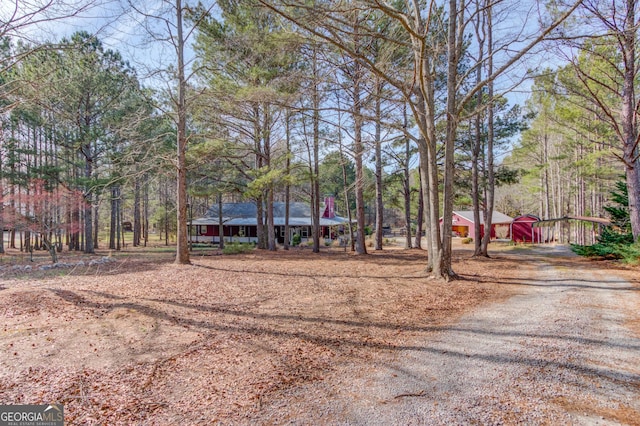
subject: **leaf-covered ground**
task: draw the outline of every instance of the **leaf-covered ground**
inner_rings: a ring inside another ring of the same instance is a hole
[[[500,252],[491,260],[471,259],[469,249],[456,250],[455,269],[463,279],[448,284],[428,280],[424,272],[426,253],[419,250],[387,250],[366,256],[355,256],[340,250],[314,254],[307,250],[271,253],[258,251],[243,255],[221,256],[194,256],[191,267],[171,264],[171,254],[150,256],[143,253],[119,257],[111,263],[45,272],[18,273],[4,272],[0,279],[0,404],[63,403],[67,424],[169,424],[254,423],[268,414],[269,421],[286,422],[292,414],[290,408],[273,404],[297,398],[314,398],[299,391],[311,383],[343,381],[351,366],[376,362],[377,358],[454,322],[463,312],[517,292],[504,277],[532,273],[514,252]]]

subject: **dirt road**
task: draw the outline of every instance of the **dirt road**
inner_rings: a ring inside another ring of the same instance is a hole
[[[639,320],[640,293],[637,288],[605,270],[574,268],[564,248],[531,250],[530,279],[514,278],[510,284],[518,287],[517,294],[505,301],[487,305],[463,317],[455,325],[430,333],[422,340],[388,354],[369,369],[356,364],[342,368],[333,381],[314,385],[303,392],[317,396],[314,403],[300,393],[300,406],[290,409],[290,417],[301,424],[319,420],[333,424],[389,425],[394,424],[574,424],[585,425],[640,424],[640,338],[628,328]]]

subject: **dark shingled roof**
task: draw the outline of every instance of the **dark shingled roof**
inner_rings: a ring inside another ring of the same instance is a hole
[[[242,203],[224,203],[222,206],[222,221],[225,225],[234,226],[256,226],[257,218],[257,207],[255,203],[247,202]],[[299,202],[290,203],[289,222],[290,226],[311,226],[311,209],[308,204]],[[191,225],[217,225],[219,217],[218,212],[218,204],[212,206],[204,217],[191,220]],[[285,224],[285,202],[274,202],[274,224],[281,226]],[[338,216],[332,217],[320,217],[320,226],[333,226],[348,223],[348,219]]]
[[[232,218],[253,218],[257,217],[257,204],[249,202],[245,202],[243,203],[224,203],[222,206],[222,213],[223,217]],[[290,207],[289,216],[300,218],[311,217],[311,212],[309,204],[298,202],[289,203]],[[274,202],[274,217],[285,217],[285,202]],[[217,218],[218,216],[218,205],[214,204],[207,212],[206,217]]]

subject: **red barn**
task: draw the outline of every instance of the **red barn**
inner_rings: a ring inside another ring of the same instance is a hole
[[[452,219],[452,229],[454,236],[474,238],[475,228],[472,211],[454,211]],[[494,210],[492,218],[491,233],[491,238],[508,238],[509,226],[513,219],[505,214],[495,211]],[[481,211],[480,218],[480,225],[481,235],[484,235],[483,215]],[[442,224],[442,217],[439,222]]]
[[[511,224],[511,240],[517,243],[520,242],[524,243],[541,242],[542,240],[542,230],[538,227],[533,228],[533,224],[540,221],[540,218],[532,214],[527,214],[516,217]]]

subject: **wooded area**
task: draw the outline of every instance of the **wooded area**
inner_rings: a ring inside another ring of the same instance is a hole
[[[254,0],[189,3],[182,0],[160,0],[151,5],[122,2],[116,22],[127,17],[148,45],[165,45],[166,65],[144,72],[104,40],[100,31],[80,30],[66,37],[35,37],[30,29],[40,24],[62,22],[99,9],[92,2],[13,4],[0,9],[0,253],[6,245],[26,251],[45,249],[53,254],[64,249],[90,253],[103,244],[120,251],[125,223],[130,221],[134,246],[147,245],[152,237],[177,244],[176,263],[189,263],[187,223],[222,201],[251,201],[257,204],[259,248],[276,250],[273,202],[307,201],[313,213],[313,251],[320,251],[320,206],[324,195],[335,196],[337,212],[354,220],[353,250],[366,254],[365,228],[375,229],[374,250],[382,250],[384,226],[405,227],[407,247],[421,247],[423,229],[429,254],[427,268],[436,278],[448,280],[457,276],[451,267],[452,211],[456,209],[474,210],[477,224],[483,216],[488,230],[494,208],[511,216],[531,213],[546,219],[569,215],[606,217],[618,181],[626,182],[629,227],[636,242],[640,234],[640,174],[638,161],[637,24],[635,0],[556,2],[549,6],[536,2],[453,0],[442,2],[359,0],[348,1]],[[475,255],[488,256],[489,235],[476,226]],[[583,241],[590,228],[576,230],[572,241]],[[531,93],[527,100],[517,94],[525,88]]]

